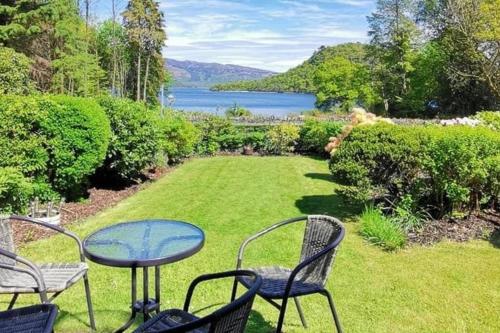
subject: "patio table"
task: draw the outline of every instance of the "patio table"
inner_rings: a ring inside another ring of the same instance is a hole
[[[131,315],[129,320],[115,332],[123,332],[132,325],[135,320],[137,313],[143,313],[145,322],[150,318],[150,312],[160,312],[160,266],[166,264],[175,262],[191,256],[199,251],[204,245],[204,232],[199,228],[189,223],[171,220],[158,220],[154,219],[120,223],[98,230],[87,237],[83,243],[84,254],[90,260],[96,263],[108,266],[127,268],[131,268]],[[137,300],[137,268],[143,268],[143,300]],[[155,275],[155,299],[149,297],[149,280],[148,271],[149,267],[154,267]]]

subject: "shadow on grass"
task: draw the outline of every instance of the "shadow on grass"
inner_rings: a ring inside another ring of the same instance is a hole
[[[332,174],[328,173],[307,173],[303,176],[305,176],[312,179],[322,180],[330,182],[333,182],[333,179]]]
[[[304,196],[300,199],[296,200],[295,205],[301,212],[308,215],[321,214],[333,216],[342,219],[350,219],[361,212],[361,206],[347,203],[337,194],[336,193],[329,195],[316,195]]]
[[[500,248],[500,229],[498,228],[491,233],[489,240],[492,245],[496,248]]]
[[[245,332],[254,333],[267,333],[274,332],[275,330],[274,326],[273,326],[258,312],[254,310],[252,310],[249,317],[246,327]]]

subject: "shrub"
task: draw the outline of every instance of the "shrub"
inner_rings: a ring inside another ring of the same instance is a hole
[[[373,207],[367,207],[360,218],[361,224],[361,230],[360,232],[368,241],[385,249],[391,251],[404,247],[406,243],[406,237],[402,230],[388,218],[384,216],[380,210]]]
[[[254,130],[256,131],[247,132],[244,137],[243,140],[243,145],[252,147],[255,151],[263,151],[265,150],[266,140],[266,132],[262,131]]]
[[[390,202],[396,205],[408,194],[416,206],[425,207],[433,207],[433,216],[440,217],[457,209],[478,209],[480,205],[489,202],[494,204],[498,199],[500,179],[496,165],[500,154],[500,133],[485,128],[462,126],[412,126],[374,125],[355,128],[332,156],[330,168],[335,179],[345,186],[341,191],[347,198],[357,200],[372,200]]]
[[[35,88],[30,78],[30,74],[31,60],[23,54],[15,52],[13,49],[2,47],[0,47],[0,94],[10,94],[25,95],[31,92]]]
[[[143,104],[126,99],[122,99],[107,97],[103,97],[98,100],[100,105],[104,110],[110,122],[111,132],[110,144],[107,150],[106,159],[102,169],[105,173],[120,177],[124,179],[132,179],[138,176],[147,167],[156,163],[161,142],[161,135],[157,116],[155,112],[149,109]]]
[[[25,176],[35,178],[46,176],[47,172],[47,166],[49,159],[49,155],[46,149],[46,139],[43,132],[42,124],[48,116],[47,109],[41,109],[37,98],[31,97],[10,96],[0,95],[0,167],[14,167],[22,171]]]
[[[24,176],[20,170],[12,167],[6,167],[4,168],[0,168],[0,215],[15,213],[21,214],[26,211],[29,201],[33,192],[33,188],[28,179]]]
[[[307,119],[300,130],[299,149],[304,152],[309,152],[322,154],[326,153],[324,148],[328,143],[330,138],[339,135],[342,129],[343,124],[339,122],[325,121],[321,121],[313,119]]]
[[[300,136],[299,131],[299,127],[295,125],[289,124],[282,124],[271,127],[267,133],[266,138],[267,141],[266,148],[269,153],[274,154],[280,155],[286,153],[294,151],[296,142]]]
[[[200,138],[200,132],[195,125],[180,114],[171,112],[166,115],[160,122],[161,126],[161,147],[163,151],[167,156],[169,162],[174,162],[193,153],[194,149]]]
[[[362,201],[387,197],[393,201],[407,193],[413,194],[413,191],[419,190],[420,181],[418,176],[421,171],[421,162],[420,157],[424,136],[420,136],[420,130],[416,128],[398,126],[387,124],[378,124],[373,126],[367,125],[355,127],[348,137],[344,140],[340,147],[332,156],[330,167],[334,179],[345,186],[341,191],[348,199]]]
[[[499,131],[500,131],[500,111],[484,111],[478,113],[475,118],[479,120],[480,120],[481,124],[482,124],[494,130]]]
[[[54,96],[49,99],[44,98],[40,100],[40,108],[47,110],[48,116],[43,125],[43,131],[47,138],[48,151],[50,156],[49,165],[49,179],[57,191],[71,197],[80,194],[82,187],[86,182],[88,177],[93,174],[96,169],[102,165],[106,155],[111,131],[109,121],[101,107],[94,100],[65,96]]]
[[[196,147],[196,152],[203,155],[212,155],[218,152],[221,148],[221,142],[227,146],[224,142],[236,134],[234,125],[227,119],[215,116],[209,116],[201,122],[196,125],[200,131],[200,139]]]

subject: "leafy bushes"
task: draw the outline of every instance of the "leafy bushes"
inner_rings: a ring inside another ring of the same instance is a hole
[[[160,121],[161,148],[170,162],[176,162],[182,158],[192,154],[200,137],[200,132],[193,124],[180,114],[170,112]]]
[[[337,136],[341,132],[343,125],[339,122],[325,121],[321,121],[313,119],[308,119],[301,128],[300,131],[299,150],[303,152],[310,152],[314,153],[325,154],[324,148],[328,143],[330,138]]]
[[[230,120],[215,116],[208,116],[203,122],[196,124],[200,132],[200,140],[196,146],[196,153],[203,155],[213,155],[218,152],[222,148],[226,148],[234,144],[234,140],[236,132],[234,125],[232,124]]]
[[[481,121],[482,124],[494,130],[499,131],[500,131],[500,111],[484,111],[478,113],[475,118]]]
[[[48,110],[48,117],[43,124],[43,130],[47,138],[48,149],[50,157],[48,166],[49,178],[55,189],[69,196],[78,195],[82,189],[82,185],[86,183],[87,179],[104,161],[109,144],[110,134],[110,126],[109,121],[101,107],[94,100],[65,96],[54,96],[49,99],[41,99],[41,108]]]
[[[497,164],[500,153],[500,134],[485,128],[474,128],[466,126],[452,126],[448,127],[432,126],[399,126],[380,124],[380,125],[356,127],[333,155],[331,161],[331,170],[335,179],[345,186],[342,192],[348,199],[382,201],[397,204],[404,196],[410,196],[417,206],[430,208],[434,216],[439,217],[454,210],[477,209],[483,204],[497,202],[499,194],[498,185],[500,181]]]
[[[299,127],[291,124],[281,124],[271,127],[267,133],[267,151],[272,154],[280,155],[286,153],[294,151],[296,142],[300,138]]]
[[[390,251],[402,248],[406,243],[406,237],[402,230],[380,211],[380,210],[373,207],[367,207],[360,218],[361,224],[361,228],[360,232],[368,241],[385,249]]]
[[[25,95],[32,91],[34,88],[33,84],[30,78],[30,74],[31,60],[23,54],[15,52],[13,49],[2,47],[0,47],[0,94],[12,94]]]
[[[109,119],[111,127],[111,135],[109,147],[107,151],[105,163],[102,169],[105,173],[120,177],[126,179],[131,179],[138,176],[147,166],[153,165],[156,161],[159,148],[161,141],[161,132],[159,127],[157,114],[153,111],[147,108],[144,104],[125,99],[120,99],[108,97],[103,97],[98,101]]]
[[[21,213],[26,209],[33,192],[33,187],[27,178],[23,176],[20,170],[13,167],[7,167],[5,168],[0,168],[0,215],[14,213],[12,212]]]

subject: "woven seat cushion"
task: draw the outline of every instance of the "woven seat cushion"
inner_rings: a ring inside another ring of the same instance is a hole
[[[7,311],[0,313],[0,332],[17,333],[40,333],[51,332],[57,313],[57,309],[55,305],[50,305],[47,304],[43,305],[39,305]]]
[[[170,309],[162,312],[139,327],[133,333],[148,333],[161,332],[193,321],[199,319],[199,318],[187,312],[177,309]],[[209,331],[209,327],[204,327],[189,331],[189,333],[205,333]]]
[[[46,285],[47,291],[49,293],[62,291],[68,288],[79,280],[85,273],[89,269],[86,263],[56,263],[54,264],[43,264],[38,266],[42,273]],[[0,293],[31,293],[38,292],[38,286],[35,280],[28,274],[2,269],[0,283]]]
[[[259,295],[267,298],[276,299],[280,299],[284,297],[285,289],[292,270],[291,269],[275,266],[270,267],[248,268],[258,274],[262,277],[262,285],[258,292]],[[291,297],[315,293],[324,289],[320,284],[307,282],[308,281],[299,277],[294,282],[291,289],[290,296]],[[250,288],[252,284],[252,280],[246,277],[238,277],[238,281],[248,288]]]

